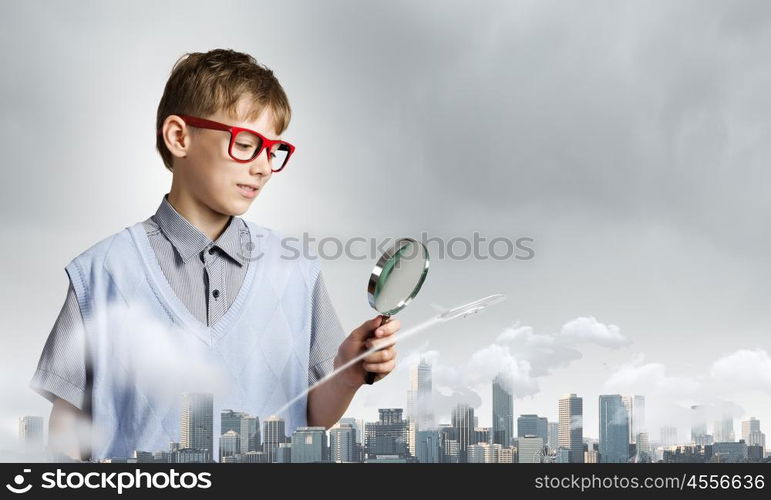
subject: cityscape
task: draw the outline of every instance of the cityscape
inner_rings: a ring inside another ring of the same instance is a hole
[[[437,423],[432,410],[432,367],[424,358],[411,368],[406,408],[378,408],[379,421],[371,422],[346,416],[328,430],[323,427],[297,427],[288,436],[284,419],[278,416],[259,417],[234,409],[219,409],[220,429],[214,429],[214,396],[207,393],[187,393],[182,396],[179,442],[170,442],[167,450],[135,450],[131,457],[114,457],[98,460],[103,463],[302,463],[315,462],[350,463],[724,463],[771,462],[759,420],[753,417],[740,422],[741,435],[735,435],[733,416],[723,416],[709,423],[701,405],[690,406],[693,418],[689,436],[678,436],[678,427],[667,425],[659,427],[657,440],[653,440],[646,424],[645,399],[643,395],[602,394],[598,397],[599,426],[597,439],[585,438],[583,424],[584,399],[573,393],[563,395],[557,402],[558,422],[536,414],[521,414],[515,420],[513,396],[501,374],[492,381],[492,427],[480,427],[473,407],[461,402],[453,408],[450,422]],[[24,416],[19,419],[19,440],[25,450],[45,449],[44,417]],[[65,459],[49,454],[53,461]]]

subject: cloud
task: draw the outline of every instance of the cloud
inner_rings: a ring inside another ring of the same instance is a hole
[[[531,365],[528,360],[519,358],[511,352],[509,346],[493,344],[474,353],[468,362],[464,371],[467,375],[465,380],[469,386],[488,385],[499,375],[505,389],[518,397],[535,394],[539,391],[538,381],[531,374]]]
[[[109,306],[115,309],[109,313],[115,317],[123,317],[122,327],[126,331],[121,336],[113,335],[110,347],[121,351],[121,362],[125,368],[114,370],[114,376],[119,384],[139,391],[159,402],[163,400],[166,405],[185,392],[227,393],[228,388],[227,372],[222,364],[204,342],[181,342],[178,337],[191,334],[170,323],[155,320],[156,314],[150,310],[148,305],[138,302],[128,307],[121,302],[116,302]]]
[[[602,388],[602,394],[643,395],[645,399],[645,425],[642,430],[651,433],[651,437],[658,436],[658,430],[663,426],[674,426],[678,431],[679,438],[688,435],[690,427],[695,423],[694,415],[690,410],[691,405],[700,401],[699,396],[702,389],[701,383],[694,378],[675,375],[668,372],[665,364],[654,362],[646,362],[643,354],[639,353],[629,362],[622,365],[607,379]]]
[[[539,392],[538,379],[553,373],[556,369],[566,367],[573,362],[582,358],[582,353],[576,348],[583,344],[595,344],[606,347],[617,348],[627,345],[631,342],[620,333],[619,328],[613,325],[606,326],[595,319],[580,317],[565,323],[558,334],[536,334],[531,326],[521,325],[519,321],[507,328],[497,336],[494,343],[473,353],[464,370],[466,374],[465,383],[470,386],[488,385],[499,374],[505,386],[515,397],[531,396]]]
[[[771,357],[764,349],[740,349],[715,361],[710,370],[710,375],[721,388],[736,390],[758,390],[771,393]]]
[[[505,329],[496,339],[496,343],[508,345],[519,357],[528,361],[531,367],[531,375],[535,377],[545,376],[551,373],[554,369],[567,366],[572,362],[582,358],[581,351],[567,345],[563,340],[558,338],[554,335],[536,334],[531,326],[520,326],[518,322],[511,327]]]
[[[440,352],[435,350],[426,350],[428,344],[426,341],[420,348],[413,350],[404,357],[401,366],[406,369],[419,363],[421,359],[429,363],[432,368],[432,393],[430,397],[430,408],[433,415],[433,422],[450,421],[453,409],[460,403],[468,404],[474,408],[478,408],[482,402],[481,398],[477,392],[468,387],[463,375],[464,369],[459,369],[440,360]]]
[[[559,334],[563,339],[578,342],[586,342],[595,343],[602,346],[614,348],[626,346],[632,343],[631,340],[621,334],[618,326],[614,325],[606,325],[597,321],[594,317],[579,317],[563,325]]]
[[[466,387],[458,387],[446,394],[439,391],[435,391],[432,396],[433,410],[437,422],[450,422],[452,411],[458,404],[463,403],[470,405],[473,408],[480,408],[482,401],[478,393],[471,389]]]
[[[701,384],[696,380],[689,377],[676,376],[668,374],[664,364],[652,362],[644,363],[644,355],[640,353],[630,362],[623,365],[612,374],[604,384],[604,393],[611,393],[615,392],[629,394],[633,393],[651,396],[664,397],[671,399],[692,398],[701,390]]]
[[[531,326],[521,325],[519,321],[506,328],[496,337],[494,342],[473,352],[466,361],[456,366],[450,366],[439,359],[439,352],[415,350],[405,357],[404,365],[411,365],[423,358],[432,365],[432,379],[434,390],[440,399],[436,401],[438,414],[441,410],[449,415],[452,406],[460,402],[465,402],[474,405],[473,401],[482,402],[478,392],[488,390],[496,376],[505,388],[517,398],[535,395],[540,391],[539,379],[553,373],[556,369],[566,367],[583,356],[577,348],[583,344],[597,344],[601,346],[614,348],[626,345],[630,342],[619,331],[618,327],[605,325],[592,318],[578,318],[565,324],[558,334],[536,334]]]
[[[418,352],[415,355],[426,360],[425,361],[432,365],[432,383],[434,388],[445,393],[452,393],[457,388],[463,386],[462,371],[454,366],[444,363],[440,359],[440,352],[435,350],[428,351]]]
[[[714,363],[710,375],[701,377],[683,376],[671,374],[663,363],[653,362],[645,362],[645,356],[640,352],[629,362],[620,366],[606,381],[602,388],[604,394],[617,393],[625,395],[640,394],[645,396],[645,410],[646,428],[647,432],[656,431],[664,425],[677,427],[680,441],[689,436],[691,426],[705,424],[713,425],[716,421],[729,417],[736,419],[745,414],[744,408],[730,400],[733,390],[722,391],[718,389],[729,387],[717,385],[716,374],[724,375],[726,379],[737,380],[736,367],[737,363],[757,360],[759,352],[747,351],[738,351],[732,355],[722,358]],[[746,353],[752,353],[749,360]],[[728,371],[732,376],[725,375]]]

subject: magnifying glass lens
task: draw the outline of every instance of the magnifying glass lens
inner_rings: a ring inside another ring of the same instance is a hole
[[[424,246],[418,242],[408,241],[385,262],[376,283],[374,293],[374,308],[383,314],[393,314],[399,310],[416,295],[421,285],[427,269],[427,253]]]
[[[382,324],[387,323],[392,315],[404,308],[417,294],[425,279],[429,264],[429,256],[425,245],[413,239],[403,238],[396,242],[394,247],[384,253],[372,271],[368,285],[368,297],[370,305],[382,315]],[[366,384],[372,384],[377,375],[371,371],[366,378]]]

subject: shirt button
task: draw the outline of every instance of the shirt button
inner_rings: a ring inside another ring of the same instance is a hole
[[[218,299],[219,294],[219,290],[218,289],[214,289],[216,290],[213,290],[212,294],[216,300],[217,297]]]

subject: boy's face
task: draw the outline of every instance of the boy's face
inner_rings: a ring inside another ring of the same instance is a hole
[[[174,185],[188,197],[216,212],[226,215],[240,215],[246,212],[271,177],[272,173],[266,148],[255,158],[247,163],[237,162],[231,158],[228,152],[230,133],[223,131],[186,126],[187,137],[174,145],[183,144],[180,156],[175,154],[174,173]],[[272,111],[267,107],[256,121],[241,121],[228,115],[223,109],[212,115],[199,117],[234,126],[248,128],[256,131],[273,140],[280,139],[275,131]],[[246,116],[251,102],[247,95],[239,100],[237,107],[239,116]],[[250,194],[238,185],[250,185],[256,187],[257,191]]]

